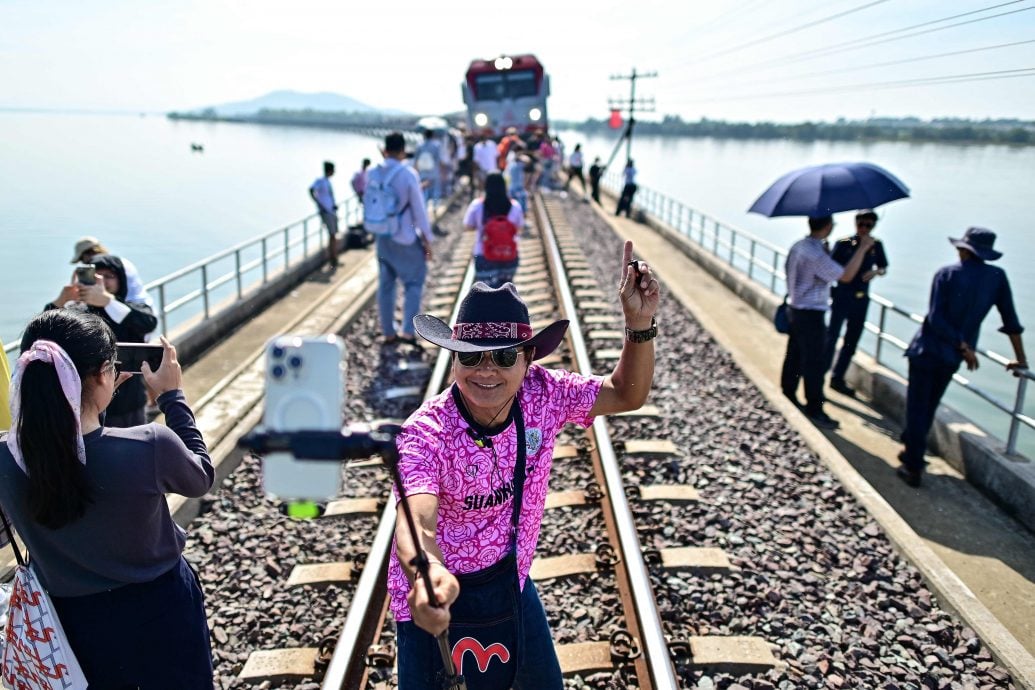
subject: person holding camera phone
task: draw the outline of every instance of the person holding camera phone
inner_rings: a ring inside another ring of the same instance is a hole
[[[99,315],[114,332],[119,342],[146,342],[148,334],[157,327],[157,320],[149,306],[142,302],[127,301],[127,281],[123,262],[117,257],[110,255],[100,255],[92,257],[96,280],[92,284],[74,283],[64,286],[56,300],[46,305],[45,309],[69,308],[82,310]],[[144,383],[139,377],[132,377],[122,386],[106,411],[104,421],[106,427],[129,427],[144,424],[146,420],[145,408],[147,399]]]
[[[157,399],[167,422],[118,430],[102,425],[101,416],[128,375],[117,370],[115,333],[100,315],[71,309],[51,309],[36,316],[25,328],[11,386],[12,431],[0,435],[0,506],[18,531],[91,688],[153,688],[212,689],[213,677],[208,630],[200,581],[182,556],[186,535],[171,517],[164,495],[169,492],[197,498],[209,491],[214,481],[214,468],[183,392],[175,348],[162,337],[163,363],[156,372],[144,363],[142,378]]]
[[[453,328],[426,313],[414,318],[415,331],[424,339],[453,352],[452,371],[455,381],[450,389],[423,404],[404,424],[397,438],[402,485],[415,520],[421,548],[428,556],[433,593],[414,581],[415,544],[400,514],[388,578],[391,610],[397,622],[399,687],[403,690],[438,688],[443,666],[435,637],[448,629],[456,673],[462,673],[469,689],[517,687],[550,690],[562,688],[561,672],[543,607],[529,575],[544,512],[555,437],[567,422],[589,427],[594,416],[636,409],[646,401],[653,377],[659,285],[646,263],[632,260],[633,242],[625,242],[618,290],[625,318],[626,338],[620,359],[610,376],[587,376],[535,364],[559,346],[569,323],[563,319],[533,333],[527,307],[510,282],[495,290],[477,282],[463,300]]]

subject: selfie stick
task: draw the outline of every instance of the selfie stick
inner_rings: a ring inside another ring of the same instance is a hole
[[[371,427],[363,426],[334,431],[268,431],[260,428],[241,437],[238,442],[239,447],[258,453],[287,452],[300,459],[337,461],[365,459],[373,455],[380,455],[391,473],[393,482],[398,493],[408,531],[417,555],[408,563],[415,568],[426,589],[431,605],[438,609],[443,606],[435,598],[429,572],[430,562],[421,546],[409,504],[406,499],[398,466],[398,451],[395,438],[402,429],[398,424],[383,423]],[[462,674],[458,675],[453,664],[447,630],[436,637],[445,671],[441,686],[443,690],[467,690]]]

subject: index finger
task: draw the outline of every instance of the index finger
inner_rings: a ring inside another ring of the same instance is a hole
[[[160,335],[160,341],[166,354],[169,355],[169,360],[176,362],[176,352],[174,347],[165,335]]]
[[[624,245],[622,266],[627,266],[632,259],[633,253],[633,243],[631,240],[627,240]]]

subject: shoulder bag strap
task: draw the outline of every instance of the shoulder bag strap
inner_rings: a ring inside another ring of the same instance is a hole
[[[6,533],[12,550],[19,566],[25,566],[26,564],[19,550],[11,527],[5,514],[0,509],[0,520],[3,524]]]
[[[517,438],[517,461],[515,466],[512,523],[512,548],[516,551],[520,513],[523,502],[523,492],[525,480],[526,460],[526,445],[524,421],[520,404],[515,396],[513,413]]]

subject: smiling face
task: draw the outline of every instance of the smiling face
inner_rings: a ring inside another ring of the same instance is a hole
[[[454,378],[474,419],[483,426],[489,426],[506,417],[506,411],[501,412],[502,408],[516,395],[527,372],[534,352],[521,350],[513,367],[505,368],[499,367],[488,353],[484,353],[478,365],[473,367],[462,366],[454,353],[452,367]]]

